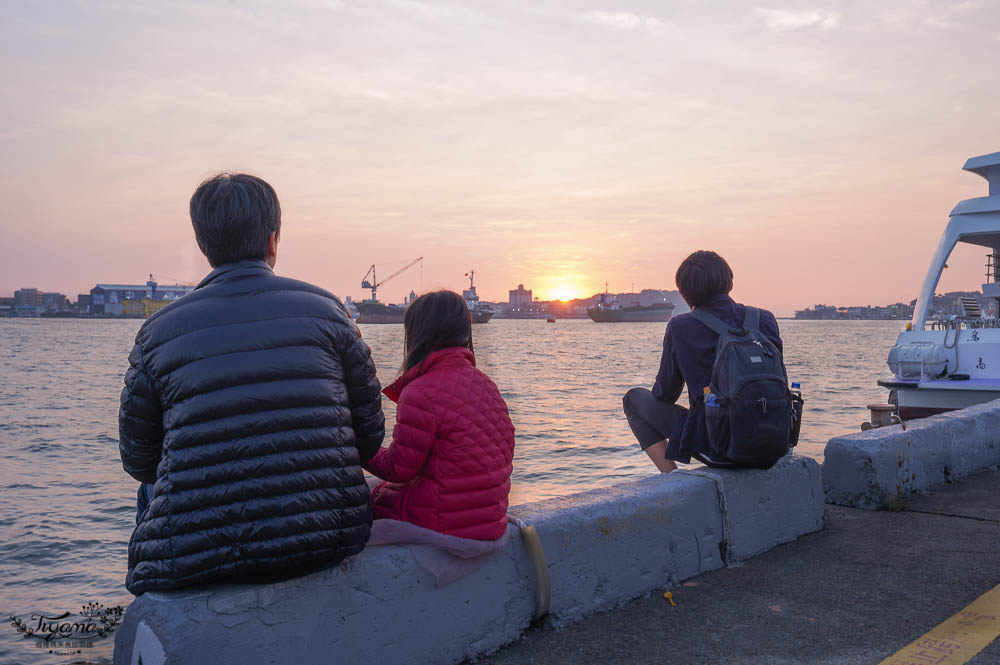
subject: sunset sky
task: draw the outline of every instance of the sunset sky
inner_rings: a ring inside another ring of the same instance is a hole
[[[878,304],[913,299],[951,207],[960,199],[987,195],[986,181],[960,170],[965,158],[999,150],[1000,2],[796,2],[678,1],[644,2],[345,0],[142,2],[127,0],[0,3],[0,198],[3,202],[0,296],[28,286],[75,296],[99,282],[197,281],[209,270],[193,239],[186,203],[198,182],[219,169],[252,172],[274,184],[284,209],[277,271],[359,299],[361,278],[374,262],[383,277],[421,254],[424,263],[388,283],[379,296],[397,302],[411,289],[463,288],[463,274],[473,267],[482,298],[503,300],[520,281],[541,297],[589,295],[604,289],[672,288],[676,264],[694,249],[717,249],[737,271],[734,296],[786,315],[811,304]],[[954,256],[941,288],[978,288],[984,271],[982,249]]]

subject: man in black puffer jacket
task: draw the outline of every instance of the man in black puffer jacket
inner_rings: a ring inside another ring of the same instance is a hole
[[[190,210],[197,241],[214,269],[192,292],[148,319],[138,332],[120,400],[120,453],[125,471],[141,482],[138,521],[129,545],[126,587],[134,594],[221,581],[270,581],[324,567],[363,550],[371,528],[370,498],[361,467],[380,447],[385,434],[380,389],[369,350],[342,303],[334,295],[314,286],[273,274],[280,231],[280,208],[274,190],[261,179],[245,175],[222,174],[202,183],[191,199]]]

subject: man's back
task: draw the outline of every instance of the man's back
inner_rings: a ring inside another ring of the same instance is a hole
[[[360,463],[378,451],[384,432],[380,390],[368,349],[338,299],[315,286],[275,276],[265,262],[252,260],[221,265],[192,293],[148,320],[137,336],[123,393],[120,420],[121,455],[126,471],[139,480],[156,483],[151,502],[141,516],[129,546],[128,588],[134,593],[187,586],[231,577],[244,578],[340,559],[363,549],[371,524],[368,494]]]
[[[692,456],[708,453],[710,446],[705,407],[705,389],[712,384],[713,367],[721,331],[730,339],[725,327],[743,328],[747,308],[733,301],[729,295],[733,288],[733,270],[725,260],[714,251],[698,250],[686,257],[678,267],[675,279],[682,298],[695,311],[672,318],[667,326],[659,370],[652,389],[631,388],[622,399],[625,414],[641,448],[661,472],[669,473],[677,468],[676,462],[688,463]],[[781,356],[782,345],[776,320],[767,310],[754,310],[760,316],[754,334],[758,343],[770,341]],[[675,403],[686,386],[689,394],[689,410]],[[717,410],[713,410],[713,423],[720,423]],[[748,431],[757,432],[762,423],[755,423]],[[720,427],[712,430],[717,435],[724,430]],[[698,311],[711,317],[694,315]],[[732,367],[742,367],[738,362]]]
[[[683,314],[670,320],[665,336],[661,366],[652,390],[655,398],[668,402],[676,401],[685,385],[688,389],[689,412],[686,418],[678,423],[674,434],[682,461],[687,462],[693,452],[705,452],[708,437],[704,415],[703,388],[709,384],[714,363],[718,335],[689,314]],[[742,326],[746,310],[745,306],[734,302],[728,295],[720,294],[701,306],[726,323],[736,327]],[[766,310],[760,310],[760,330],[781,352],[783,347],[774,315]]]

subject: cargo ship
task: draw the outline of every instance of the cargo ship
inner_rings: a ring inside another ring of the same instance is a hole
[[[357,322],[361,324],[390,324],[403,323],[405,313],[407,308],[406,305],[386,304],[375,301],[363,301],[353,303],[359,314]]]
[[[463,291],[463,296],[469,309],[472,323],[488,323],[495,313],[490,306],[481,302],[476,292],[474,284],[474,271],[470,270],[465,276],[470,279],[470,284],[469,289]]]
[[[665,322],[669,320],[675,308],[674,304],[667,302],[644,306],[637,304],[630,306],[623,306],[607,294],[607,285],[605,293],[601,294],[599,304],[586,310],[589,318],[596,322]]]
[[[418,257],[390,275],[382,281],[378,281],[376,277],[376,266],[372,264],[362,281],[361,288],[370,290],[371,297],[360,302],[356,301],[353,304],[357,311],[359,324],[394,324],[403,323],[405,313],[408,305],[416,297],[412,290],[409,298],[402,305],[381,303],[377,298],[377,289],[390,280],[407,270],[421,261],[423,257]]]

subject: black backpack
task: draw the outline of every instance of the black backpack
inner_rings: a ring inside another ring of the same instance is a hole
[[[742,328],[733,328],[702,308],[693,310],[690,315],[719,335],[708,392],[696,398],[704,400],[709,449],[708,453],[695,453],[695,457],[709,466],[770,468],[797,443],[802,400],[789,390],[786,371],[781,354],[776,347],[759,329],[760,311],[747,305]]]

